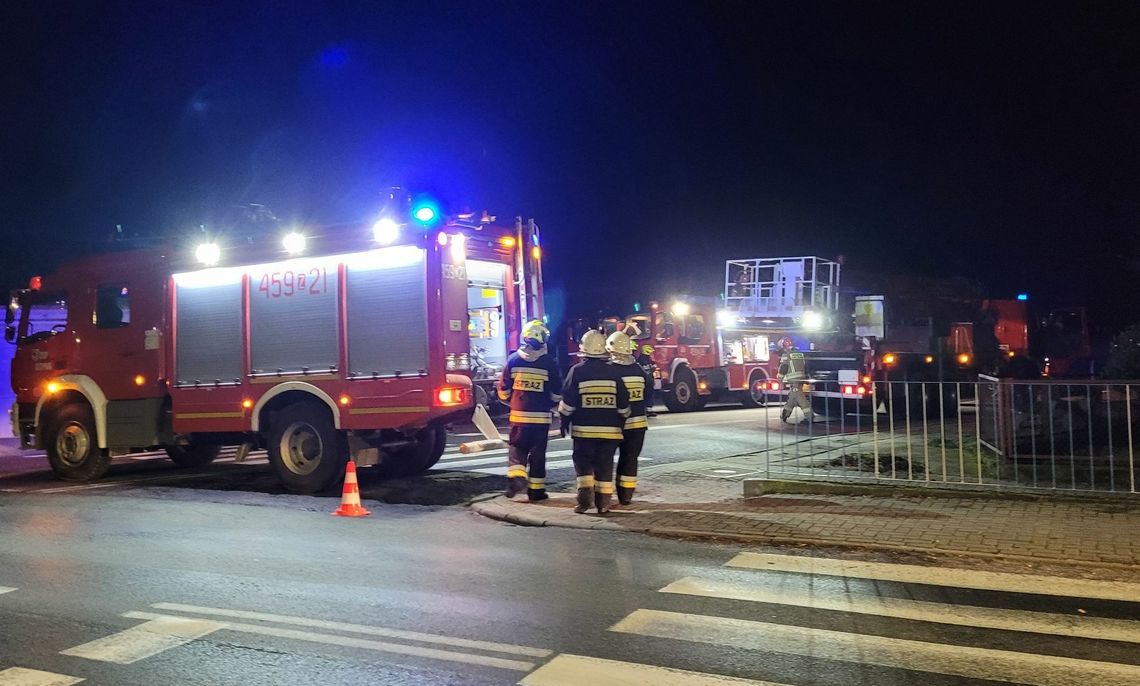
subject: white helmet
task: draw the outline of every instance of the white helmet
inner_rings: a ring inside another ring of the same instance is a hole
[[[623,331],[616,331],[607,338],[605,344],[606,350],[613,355],[622,355],[627,356],[632,354],[632,341],[629,335]]]
[[[533,349],[538,350],[545,346],[549,336],[549,331],[542,321],[538,320],[532,320],[525,325],[522,330],[520,336],[521,344],[525,345]]]
[[[593,358],[604,359],[608,357],[606,349],[606,341],[605,337],[601,332],[591,328],[582,335],[579,345],[579,355],[588,358]]]

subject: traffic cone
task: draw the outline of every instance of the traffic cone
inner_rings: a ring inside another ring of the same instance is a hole
[[[355,463],[350,460],[347,464],[341,503],[337,510],[331,513],[335,516],[352,517],[359,517],[371,515],[370,511],[362,507],[359,492]]]

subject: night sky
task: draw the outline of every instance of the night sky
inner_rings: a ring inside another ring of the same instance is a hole
[[[718,294],[725,258],[818,253],[869,270],[969,276],[983,280],[997,297],[1028,291],[1034,301],[1087,304],[1103,330],[1140,320],[1140,155],[1140,3],[1008,3],[598,2],[233,4],[210,9],[167,3],[12,2],[0,9],[0,239],[0,283],[9,287],[103,241],[119,223],[130,233],[183,231],[224,222],[237,204],[262,203],[284,220],[319,224],[374,216],[383,190],[393,184],[433,191],[452,208],[488,209],[502,217],[534,216],[544,231],[550,292],[574,311],[684,291]]]

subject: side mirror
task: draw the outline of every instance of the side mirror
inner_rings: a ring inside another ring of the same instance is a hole
[[[5,325],[4,338],[7,343],[15,343],[17,334],[17,329],[15,325],[15,311],[10,303],[5,309]]]

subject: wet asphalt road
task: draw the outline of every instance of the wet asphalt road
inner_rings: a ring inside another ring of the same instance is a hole
[[[491,464],[444,469],[399,484],[362,478],[373,516],[356,520],[330,517],[338,495],[300,496],[280,492],[264,464],[219,463],[199,472],[177,472],[164,460],[120,460],[109,480],[83,488],[52,481],[32,459],[3,448],[0,462],[0,684],[76,683],[105,684],[570,684],[641,683],[728,684],[731,677],[783,684],[852,685],[1018,683],[1140,684],[1140,603],[1140,588],[1124,587],[1069,591],[1083,598],[1039,594],[1067,584],[1035,582],[967,590],[969,583],[931,567],[918,581],[893,581],[890,570],[798,571],[783,550],[772,560],[751,557],[736,548],[603,532],[522,528],[481,519],[459,505],[475,493],[497,489],[503,483]],[[659,426],[690,425],[658,432],[653,459],[686,459],[701,451],[725,455],[754,449],[763,410],[728,410],[660,419]],[[655,672],[661,667],[697,672],[705,676]],[[12,668],[32,669],[57,675],[45,678]]]

